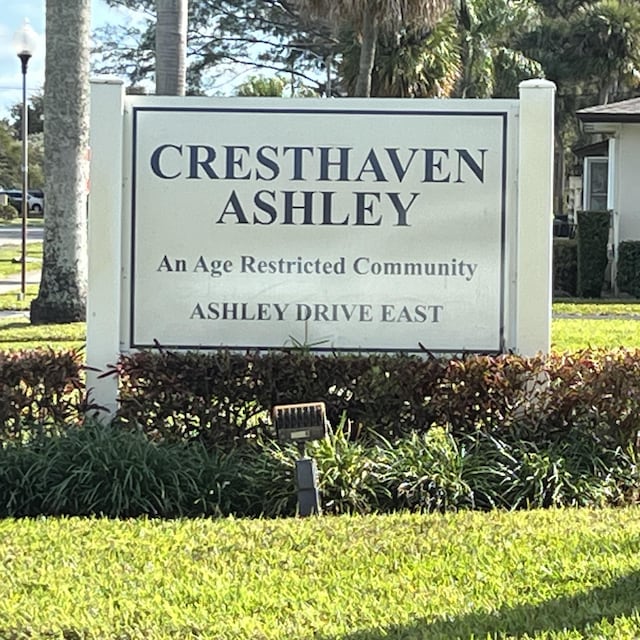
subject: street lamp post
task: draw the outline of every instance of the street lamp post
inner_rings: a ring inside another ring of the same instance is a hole
[[[27,67],[36,45],[37,35],[26,18],[21,28],[15,33],[13,42],[17,55],[21,62],[22,78],[22,199],[21,214],[22,220],[21,265],[21,290],[20,296],[23,301],[26,295],[26,269],[27,253],[26,249],[27,239],[28,191],[28,111],[26,85]]]

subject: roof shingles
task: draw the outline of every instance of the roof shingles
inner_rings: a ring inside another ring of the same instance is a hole
[[[618,102],[586,108],[577,111],[578,118],[584,122],[640,122],[640,97],[638,97]]]

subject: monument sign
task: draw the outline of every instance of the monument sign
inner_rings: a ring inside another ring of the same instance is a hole
[[[278,349],[303,345],[316,351],[491,352],[530,349],[525,336],[542,315],[549,313],[553,85],[540,80],[523,85],[520,100],[209,99],[124,96],[119,83],[95,81],[93,90],[91,199],[90,204],[90,279],[88,361],[102,369],[108,353],[113,363],[120,351],[161,347],[172,349]],[[548,349],[548,319],[544,328],[532,330],[536,351]],[[543,311],[526,320],[530,294]],[[537,297],[532,284],[542,278],[545,283]]]

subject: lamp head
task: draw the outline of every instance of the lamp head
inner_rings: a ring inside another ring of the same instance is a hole
[[[22,27],[15,32],[13,40],[14,48],[19,58],[22,60],[26,58],[28,60],[32,55],[37,45],[38,37],[36,33],[31,26],[29,20],[25,18]]]

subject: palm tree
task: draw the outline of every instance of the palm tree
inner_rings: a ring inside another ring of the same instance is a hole
[[[514,47],[514,43],[520,34],[526,33],[536,28],[540,19],[540,9],[533,0],[467,0],[466,7],[469,18],[468,23],[461,33],[462,72],[455,94],[467,98],[517,97],[519,83],[523,80],[544,75],[541,65],[535,60],[528,57]]]
[[[358,96],[370,97],[371,93],[372,76],[379,34],[381,25],[406,26],[416,24],[422,27],[432,27],[443,14],[455,4],[455,0],[294,0],[301,13],[323,17],[336,27],[348,25],[358,34],[360,42],[360,52],[358,76],[354,93]]]
[[[156,39],[155,43],[156,63],[156,95],[173,95],[184,96],[186,81],[186,52],[188,0],[156,0]]]
[[[441,97],[449,97],[454,89],[460,74],[459,38],[455,16],[450,12],[432,29],[413,27],[396,30],[382,29],[376,47],[376,55],[371,83],[371,96],[382,97],[409,97],[414,98]],[[354,91],[358,76],[359,45],[355,40],[345,38],[338,70],[344,86],[351,95]]]
[[[87,208],[89,121],[89,69],[90,13],[91,0],[46,0],[46,30],[44,127],[46,206],[44,233],[44,248],[41,283],[38,295],[31,305],[31,323],[38,324],[84,321],[86,314],[87,266]]]

